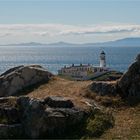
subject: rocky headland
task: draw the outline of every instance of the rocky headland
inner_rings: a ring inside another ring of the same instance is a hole
[[[134,63],[131,64],[128,69],[118,80],[112,81],[97,81],[93,82],[90,86],[90,89],[94,92],[95,92],[100,95],[104,96],[105,95],[119,95],[123,98],[122,99],[128,100],[127,101],[131,104],[139,102],[138,103],[140,102],[140,55],[137,55],[137,56]]]
[[[61,78],[52,74],[42,67],[38,65],[21,66],[13,68],[0,75],[0,138],[73,138],[84,139],[98,137],[103,138],[115,138],[115,131],[117,134],[118,126],[120,129],[124,128],[116,125],[120,122],[126,120],[119,120],[120,116],[124,117],[126,112],[123,112],[124,110],[130,112],[131,108],[126,102],[126,101],[132,104],[138,102],[139,104],[140,94],[139,86],[140,80],[140,55],[138,55],[135,62],[129,67],[128,71],[123,74],[113,72],[113,76],[109,74],[94,80],[86,81],[73,81]],[[135,127],[140,123],[136,122],[138,115],[131,117],[131,112],[128,117],[135,122],[129,126]],[[130,136],[130,132],[128,135],[122,134],[122,137],[126,137]],[[114,136],[108,135],[107,131]],[[137,113],[139,107],[137,105]],[[133,114],[135,114],[134,109],[133,110]],[[138,132],[139,130],[135,131]]]
[[[72,138],[70,137],[76,138],[82,137],[83,133],[82,132],[86,133],[86,131],[90,132],[93,136],[93,132],[91,132],[90,128],[86,128],[89,123],[89,118],[94,116],[96,118],[95,114],[100,114],[103,118],[108,115],[105,120],[103,119],[101,120],[102,124],[107,123],[109,124],[103,128],[100,127],[99,131],[96,130],[94,135],[101,135],[105,130],[113,125],[113,121],[112,116],[102,112],[94,103],[90,103],[86,100],[80,99],[80,96],[74,95],[73,98],[71,94],[67,93],[67,97],[63,90],[68,86],[65,84],[69,83],[62,79],[60,79],[55,76],[42,67],[37,65],[31,65],[27,66],[21,66],[10,69],[4,73],[0,77],[0,97],[1,95],[0,102],[0,138],[68,138]],[[45,85],[45,90],[44,92],[40,88]],[[51,87],[50,92],[49,89],[50,87],[47,88],[46,86],[58,86],[56,87]],[[96,113],[92,114],[94,113],[90,110],[96,110]],[[45,91],[45,94],[40,97],[40,92],[42,95]],[[111,118],[111,120],[107,118]]]

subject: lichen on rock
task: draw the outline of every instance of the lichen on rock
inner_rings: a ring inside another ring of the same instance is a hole
[[[123,76],[117,81],[117,85],[119,89],[120,95],[121,96],[124,98],[126,98],[130,101],[128,102],[139,102],[140,100],[140,54],[138,54],[136,58],[136,61],[130,65],[130,66]]]
[[[38,65],[31,65],[27,66],[21,66],[13,68],[12,68],[4,73],[0,76],[0,96],[12,96],[16,95],[19,91],[26,89],[31,86],[37,84],[45,82],[48,82],[53,76],[53,74],[52,74],[42,67]]]

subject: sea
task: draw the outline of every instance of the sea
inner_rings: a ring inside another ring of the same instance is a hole
[[[21,65],[25,65],[36,64],[40,65],[44,67],[54,74],[57,74],[57,71],[66,65],[66,66],[70,66],[72,64],[92,64],[96,66],[100,65],[99,64],[99,55],[101,51],[102,50],[104,50],[106,54],[106,62],[108,67],[114,70],[124,72],[128,69],[129,65],[135,61],[135,58],[140,51],[140,47],[104,47],[103,49],[99,48],[100,47],[87,47],[89,46],[81,47],[76,47],[52,46],[23,46],[0,46],[0,74],[1,74],[10,68]]]

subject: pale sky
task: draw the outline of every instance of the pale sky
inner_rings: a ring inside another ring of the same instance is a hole
[[[49,43],[62,41],[66,42],[77,43],[98,42],[102,42],[112,40],[128,37],[140,37],[140,20],[139,16],[140,10],[140,0],[0,0],[0,44],[5,44],[27,42],[32,42]]]

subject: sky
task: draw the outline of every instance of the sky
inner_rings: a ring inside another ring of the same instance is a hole
[[[76,43],[103,42],[122,38],[131,37],[140,37],[140,20],[139,16],[140,10],[140,0],[0,0],[0,44],[6,44],[26,42],[30,42],[51,43],[63,41],[65,42]]]

